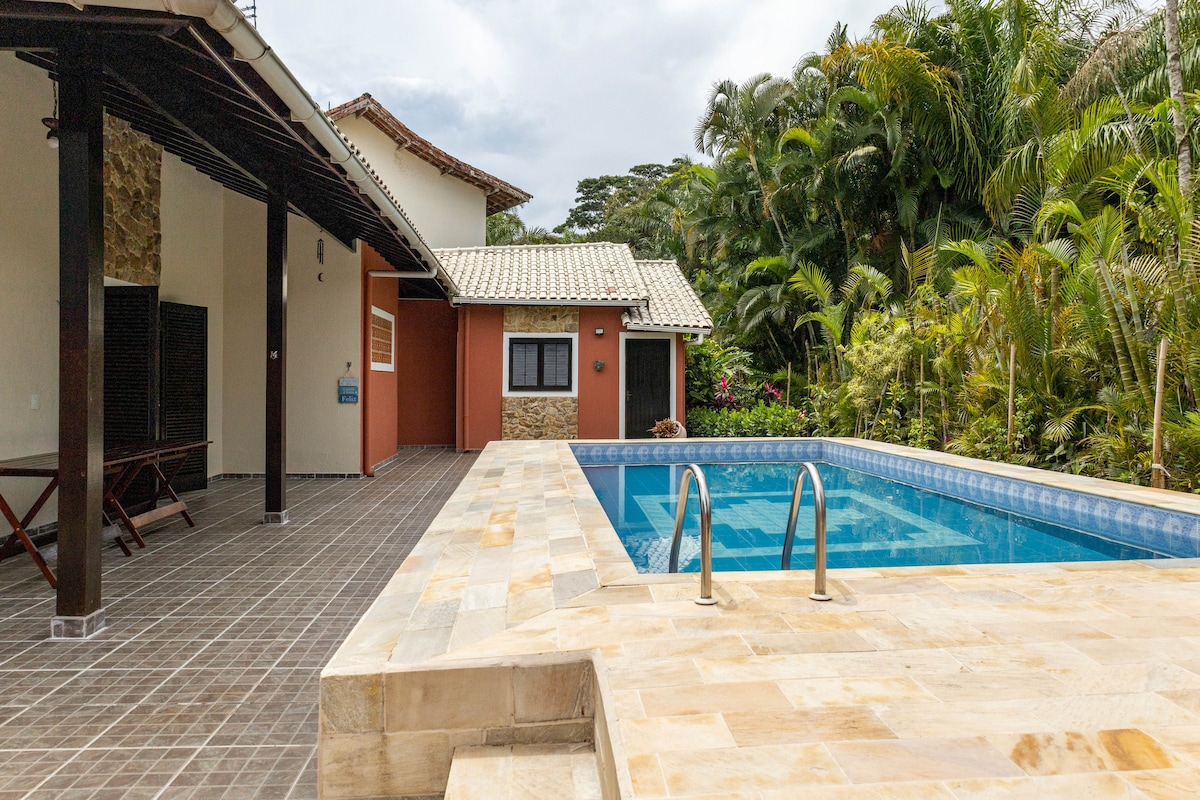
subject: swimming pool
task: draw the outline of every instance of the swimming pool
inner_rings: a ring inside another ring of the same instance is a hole
[[[1041,477],[1061,483],[1064,475],[964,459],[947,459],[980,468],[976,470],[903,455],[910,448],[890,448],[890,452],[840,441],[806,440],[695,441],[645,444],[572,444],[572,450],[639,572],[665,572],[683,463],[699,462],[706,472],[713,501],[714,569],[718,571],[778,570],[793,481],[799,460],[817,461],[825,485],[828,508],[828,564],[831,568],[983,563],[1088,561],[1200,556],[1200,515],[1036,482]],[[806,491],[797,528],[792,569],[812,568],[812,493]],[[697,571],[699,562],[694,490],[680,558],[680,571]],[[1066,476],[1068,482],[1084,482],[1089,490],[1129,495],[1128,487]],[[1027,481],[987,472],[993,467],[1033,478]]]
[[[1161,554],[906,485],[824,462],[817,465],[826,490],[828,566],[832,568],[950,564],[1083,561],[1158,558]],[[703,464],[713,503],[713,568],[717,571],[778,570],[797,464]],[[682,466],[640,465],[628,467],[594,466],[583,469],[639,572],[666,572]],[[793,569],[813,568],[813,504],[811,491],[806,491],[799,515],[792,564]],[[699,570],[697,499],[694,490],[689,500],[680,560],[680,572]]]

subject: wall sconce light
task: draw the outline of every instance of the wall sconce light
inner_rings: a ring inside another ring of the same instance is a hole
[[[54,85],[54,109],[53,116],[44,118],[41,121],[48,129],[46,136],[47,145],[52,149],[57,149],[59,145],[58,129],[59,125],[59,121],[57,117],[58,111],[58,103],[57,82]]]
[[[602,360],[594,360],[594,367],[597,371],[601,371],[606,363]]]
[[[604,329],[602,328],[596,328],[594,332],[596,336],[603,336],[604,334]]]
[[[324,260],[325,244],[323,238],[319,238],[317,242],[317,258],[318,264],[324,265]]]

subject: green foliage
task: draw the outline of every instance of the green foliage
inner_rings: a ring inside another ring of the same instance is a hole
[[[813,425],[805,410],[761,401],[750,407],[739,409],[692,409],[687,418],[688,435],[696,437],[791,437],[812,435]]]
[[[563,241],[562,237],[555,235],[542,228],[528,228],[515,211],[503,211],[489,216],[486,221],[486,244],[491,246],[540,244],[553,244]]]
[[[713,161],[674,171],[655,218],[669,221],[673,244],[717,323],[716,343],[689,355],[688,399],[696,417],[692,435],[761,434],[772,405],[757,406],[760,376],[793,370],[792,404],[806,409],[805,433],[856,436],[1141,483],[1149,482],[1157,342],[1167,337],[1165,461],[1174,487],[1193,491],[1200,482],[1200,204],[1182,186],[1176,135],[1190,136],[1191,153],[1200,152],[1194,133],[1200,109],[1200,0],[1179,3],[1185,108],[1169,99],[1162,12],[1144,14],[1125,0],[964,0],[943,4],[912,0],[882,15],[863,39],[837,25],[824,52],[804,56],[791,76],[717,82],[695,132],[696,146]],[[1008,443],[1009,388],[1015,396],[1014,438]],[[737,400],[718,412],[721,390]],[[625,189],[613,186],[606,207]]]
[[[624,175],[605,175],[583,179],[577,183],[575,204],[569,211],[565,221],[554,229],[554,233],[567,241],[599,241],[628,243],[638,259],[675,259],[683,253],[682,240],[673,226],[674,211],[691,165],[687,158],[678,157],[668,165],[650,163],[634,166]]]
[[[712,339],[707,339],[702,344],[686,347],[685,352],[685,380],[688,408],[714,408],[729,404],[718,401],[718,395],[723,392],[734,399],[734,406],[739,398],[744,402],[752,398],[757,390],[751,365],[752,353],[734,346],[723,345]]]
[[[893,418],[897,421],[903,418],[904,402],[904,388],[896,378],[912,348],[911,335],[903,320],[891,320],[881,315],[865,315],[860,319],[851,335],[851,345],[846,351],[845,358],[853,376],[846,383],[846,397],[857,411],[859,423],[855,428],[869,435],[875,432],[881,420],[884,432],[893,427]],[[899,434],[884,435],[885,440],[894,441]],[[885,406],[889,406],[888,413],[884,414]]]

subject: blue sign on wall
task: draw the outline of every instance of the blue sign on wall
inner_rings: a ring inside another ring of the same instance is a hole
[[[359,399],[359,382],[357,378],[341,378],[338,382],[338,403],[358,403]]]

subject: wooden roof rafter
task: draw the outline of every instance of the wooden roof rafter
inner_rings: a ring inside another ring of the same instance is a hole
[[[19,58],[45,69],[55,79],[57,71],[56,44],[81,27],[102,34],[106,44],[105,107],[185,162],[235,192],[263,201],[272,193],[286,196],[292,208],[350,247],[359,238],[372,246],[396,269],[432,272],[438,263],[390,195],[389,209],[382,208],[364,191],[304,124],[294,121],[286,105],[251,64],[238,60],[230,44],[200,19],[153,11],[134,11],[89,4],[84,12],[62,4],[0,0],[0,48],[16,50]],[[399,215],[408,230],[401,230],[393,218]],[[387,190],[373,173],[368,173],[386,195]]]

